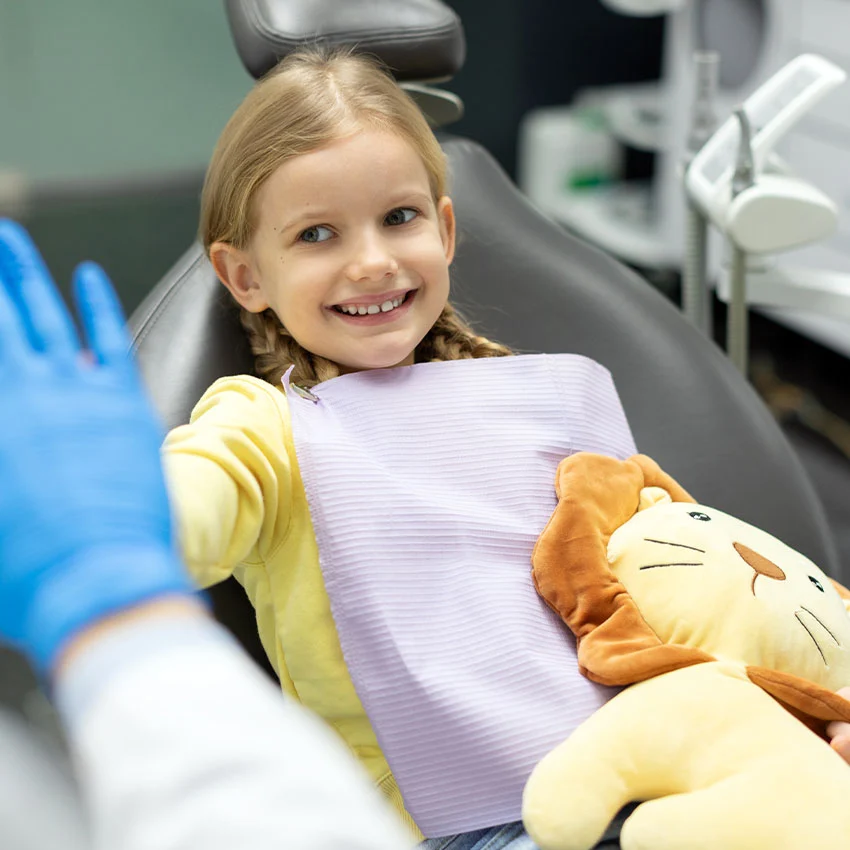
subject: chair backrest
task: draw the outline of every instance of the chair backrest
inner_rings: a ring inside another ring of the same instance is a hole
[[[452,273],[454,302],[479,331],[522,352],[577,352],[593,358],[611,369],[640,450],[652,456],[700,501],[731,513],[778,536],[838,578],[838,560],[818,499],[791,447],[760,399],[715,345],[696,332],[678,311],[643,279],[608,256],[572,236],[531,207],[484,148],[467,140],[447,137],[441,141],[449,159],[460,238]],[[187,421],[190,410],[205,388],[220,375],[252,371],[251,357],[236,314],[198,245],[181,259],[132,317],[138,359],[153,397],[169,427]]]

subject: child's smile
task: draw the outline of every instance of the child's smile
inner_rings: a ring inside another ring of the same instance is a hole
[[[342,316],[344,320],[352,322],[356,325],[368,325],[385,324],[395,320],[404,315],[411,305],[416,293],[415,288],[384,293],[368,298],[364,296],[358,300],[335,305],[331,308]]]
[[[367,129],[286,161],[263,185],[256,198],[257,229],[246,255],[244,293],[234,292],[244,306],[255,312],[272,307],[291,335],[307,350],[337,363],[345,372],[413,363],[414,350],[438,319],[450,294],[448,267],[454,251],[454,220],[451,202],[446,196],[434,202],[427,171],[414,148],[403,137],[387,132]]]

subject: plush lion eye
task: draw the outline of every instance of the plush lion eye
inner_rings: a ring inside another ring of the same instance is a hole
[[[698,512],[694,511],[695,512],[689,512],[689,516],[697,520],[705,522],[711,521],[711,517],[702,512]]]
[[[825,592],[824,588],[821,582],[816,578],[812,576],[808,576],[809,579],[816,588],[821,592]]]

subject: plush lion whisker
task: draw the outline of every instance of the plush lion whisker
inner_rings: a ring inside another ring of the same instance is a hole
[[[819,624],[835,642],[836,646],[840,647],[841,645],[837,638],[832,632],[815,613],[811,611],[804,606],[801,606],[801,609],[807,613],[816,620]]]
[[[641,566],[639,570],[653,569],[656,568],[678,566],[703,566],[704,562],[674,562],[672,563],[664,563]]]
[[[701,549],[697,547],[691,546],[684,544],[676,543],[671,541],[667,541],[649,538],[644,538],[645,541],[655,543],[689,549],[698,552],[705,553],[705,550]]]
[[[795,612],[795,616],[811,638],[817,649],[826,667],[828,667],[827,660],[816,639],[809,628],[802,619],[799,612]]]

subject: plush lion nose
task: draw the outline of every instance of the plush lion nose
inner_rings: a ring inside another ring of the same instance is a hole
[[[747,564],[753,568],[757,575],[761,575],[778,580],[785,580],[786,576],[783,570],[768,559],[743,544],[734,542],[734,548]]]

